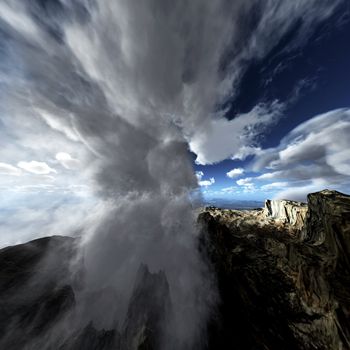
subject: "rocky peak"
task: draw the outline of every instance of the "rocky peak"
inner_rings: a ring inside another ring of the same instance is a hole
[[[308,195],[308,204],[284,200],[267,200],[264,209],[250,210],[225,210],[209,207],[201,211],[198,220],[202,224],[201,251],[211,263],[215,273],[221,300],[208,325],[208,339],[203,340],[207,350],[234,348],[245,350],[265,349],[274,350],[307,350],[350,349],[350,196],[334,191],[325,190]],[[168,280],[163,271],[153,273],[143,264],[139,267],[123,328],[103,329],[84,317],[84,323],[74,324],[74,316],[83,274],[71,272],[71,260],[76,261],[77,239],[55,236],[37,240],[21,245],[0,249],[0,348],[10,350],[24,349],[97,350],[158,350],[169,349],[185,349],[176,342],[176,334],[171,334],[172,310]],[[94,293],[92,300],[97,300]]]
[[[326,244],[329,251],[333,253],[337,250],[334,244],[340,241],[344,243],[344,248],[346,252],[350,252],[349,246],[350,240],[350,196],[343,194],[339,192],[326,189],[320,192],[312,193],[308,194],[308,204],[309,210],[306,219],[305,225],[302,234],[302,240],[309,244],[316,245]]]
[[[169,323],[171,312],[171,304],[169,286],[167,279],[163,270],[156,273],[150,273],[147,265],[141,264],[138,271],[134,288],[130,301],[123,332],[123,344],[122,348],[133,350],[142,350],[150,349],[154,350],[161,349],[165,334],[165,326]]]
[[[299,202],[287,200],[266,200],[265,203],[264,213],[266,217],[276,219],[288,224],[296,228],[296,229],[300,229],[303,227],[308,207],[306,203]]]
[[[199,220],[203,225],[203,241],[216,272],[221,299],[220,314],[221,326],[210,334],[210,348],[269,349],[311,350],[316,349],[350,349],[350,196],[334,191],[325,190],[308,195],[308,204],[289,201],[267,201],[264,209],[251,211],[220,210],[212,208],[204,210],[199,216]]]
[[[26,349],[30,350],[43,349],[78,350],[157,350],[162,349],[166,326],[170,323],[171,307],[169,285],[164,272],[151,273],[146,265],[142,264],[138,271],[132,295],[129,302],[127,315],[121,332],[116,326],[111,329],[101,329],[91,320],[87,318],[80,321],[74,317],[79,296],[80,280],[81,276],[71,272],[71,261],[76,262],[78,240],[68,237],[53,236],[36,240],[23,244],[6,248],[0,250],[0,329],[0,348],[9,350]],[[106,293],[103,289],[99,293]]]

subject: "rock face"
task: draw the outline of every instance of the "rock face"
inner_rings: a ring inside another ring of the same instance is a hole
[[[66,238],[56,236],[33,241],[29,243],[0,250],[0,349],[21,349],[27,347],[37,347],[36,340],[42,338],[54,323],[59,321],[74,304],[75,300],[73,290],[70,284],[75,284],[74,277],[69,272],[69,262],[75,252],[75,240],[71,238]]]
[[[242,211],[207,209],[200,214],[199,219],[203,226],[203,244],[215,268],[221,297],[221,303],[218,308],[216,325],[210,329],[209,348],[266,349],[350,349],[350,207],[350,197],[334,191],[324,191],[308,195],[308,206],[291,201],[267,201],[265,209],[252,211]]]
[[[166,340],[165,332],[165,328],[170,322],[172,312],[169,287],[165,274],[161,271],[158,273],[151,274],[146,265],[141,265],[139,269],[133,293],[130,302],[124,326],[123,335],[123,348],[133,350],[144,350],[148,349],[161,350]]]
[[[222,349],[257,350],[333,350],[350,349],[350,197],[338,192],[326,190],[308,195],[308,204],[289,201],[266,201],[265,208],[249,211],[223,210],[211,207],[204,210],[198,215],[202,229],[200,249],[212,265],[216,276],[221,301],[208,324],[207,340],[202,340],[200,349],[214,350]],[[145,264],[140,266],[124,322],[119,329],[117,325],[109,329],[98,329],[89,318],[77,323],[74,316],[83,282],[83,269],[77,268],[83,262],[76,259],[78,241],[72,238],[55,236],[40,239],[24,244],[0,250],[0,349],[13,350],[58,350],[184,350],[176,341],[176,334],[172,334],[172,310],[169,286],[164,272],[151,273]],[[113,291],[102,290],[93,292],[88,300],[90,304],[106,293],[113,296]]]
[[[281,220],[286,223],[300,230],[303,227],[308,208],[306,204],[301,202],[290,201],[284,200],[266,200],[265,203],[264,214],[268,217],[273,218],[277,220]]]
[[[162,346],[171,313],[171,305],[169,287],[165,274],[161,271],[155,274],[150,273],[146,265],[141,265],[136,280],[134,290],[131,297],[125,322],[122,330],[114,329],[96,329],[93,323],[89,320],[76,324],[74,317],[77,291],[81,288],[82,278],[81,274],[71,273],[80,269],[71,269],[72,263],[76,261],[77,240],[69,237],[52,236],[32,241],[28,243],[7,248],[0,250],[0,349],[13,350],[25,349],[30,350],[44,349],[58,350],[162,350]]]

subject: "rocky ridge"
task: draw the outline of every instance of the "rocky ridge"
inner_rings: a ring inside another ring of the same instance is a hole
[[[77,252],[78,240],[70,237],[53,236],[39,239],[23,244],[0,250],[0,349],[13,350],[23,349],[28,350],[136,350],[161,349],[163,338],[163,327],[167,322],[167,318],[171,313],[171,304],[168,283],[164,272],[151,273],[145,264],[140,266],[135,283],[124,324],[121,328],[116,327],[111,329],[97,329],[92,320],[77,321],[76,314],[77,295],[82,288],[84,272],[82,262],[77,260]],[[97,296],[92,295],[92,303]]]
[[[210,348],[265,349],[350,349],[350,321],[349,317],[350,303],[350,197],[335,191],[325,191],[309,194],[307,205],[290,201],[266,201],[265,209],[249,211],[222,210],[215,208],[205,208],[198,217],[203,227],[202,244],[214,267],[217,278],[221,300],[218,310],[216,326],[212,327],[210,333]]]
[[[200,240],[200,250],[211,266],[216,279],[221,300],[208,323],[206,338],[199,349],[279,350],[310,349],[333,350],[350,349],[350,196],[326,190],[308,195],[308,204],[290,201],[266,201],[265,208],[253,210],[225,210],[212,207],[201,210],[198,219],[201,231]],[[10,350],[24,349],[97,350],[164,350],[174,336],[171,332],[172,307],[169,286],[164,272],[151,273],[145,265],[141,265],[137,275],[124,323],[108,329],[99,329],[89,318],[77,326],[74,317],[79,294],[84,282],[83,262],[77,258],[78,239],[66,237],[53,236],[0,250],[0,348]],[[175,341],[170,349],[181,350]],[[96,294],[91,294],[91,303],[96,299]]]

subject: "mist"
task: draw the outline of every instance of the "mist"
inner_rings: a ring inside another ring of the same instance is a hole
[[[331,14],[338,2],[325,2],[320,7],[319,16],[311,11],[317,1],[297,1],[298,5],[283,6],[278,2],[268,1],[264,6],[254,1],[169,1],[165,0],[133,1],[93,1],[87,0],[25,1],[9,0],[0,3],[1,36],[5,38],[0,69],[1,75],[4,124],[8,126],[12,115],[20,119],[15,134],[19,137],[22,127],[39,137],[48,128],[67,141],[67,148],[80,156],[81,164],[75,176],[81,181],[86,181],[96,201],[100,203],[97,210],[90,206],[85,220],[77,213],[81,238],[80,253],[83,257],[86,272],[83,290],[79,291],[78,308],[84,321],[93,320],[97,327],[107,329],[123,322],[139,265],[145,263],[152,272],[164,271],[169,283],[174,318],[172,326],[181,348],[192,348],[199,343],[211,311],[217,302],[215,286],[209,268],[198,251],[198,230],[191,196],[197,187],[190,151],[196,152],[197,161],[213,163],[228,157],[255,138],[249,130],[255,127],[267,127],[279,117],[277,112],[261,108],[236,122],[224,119],[225,111],[220,106],[235,94],[234,88],[245,70],[247,60],[262,57],[302,17],[305,36],[323,17]],[[212,134],[220,124],[244,132],[233,146],[213,155],[210,148]],[[21,145],[32,157],[47,147],[52,152],[66,152],[61,142],[54,147],[49,141],[31,149],[25,142]],[[99,299],[99,307],[86,308],[87,295],[111,287],[118,297],[113,293]],[[63,209],[64,214],[55,218],[55,231],[67,214]],[[241,21],[258,12],[259,22]],[[260,44],[259,38],[271,35],[269,43]],[[272,10],[277,14],[264,30]],[[62,233],[69,234],[69,227],[65,225]],[[295,42],[302,40],[297,35]]]

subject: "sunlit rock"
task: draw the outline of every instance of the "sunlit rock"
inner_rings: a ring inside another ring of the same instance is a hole
[[[222,210],[214,208],[207,208],[198,216],[203,228],[202,242],[216,272],[221,300],[218,311],[220,322],[217,327],[213,327],[209,336],[210,348],[269,349],[350,349],[350,260],[350,197],[338,192],[326,190],[308,195],[308,207],[301,203],[286,201],[267,201],[265,209],[250,211]]]

